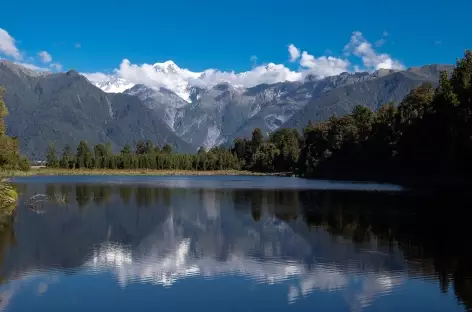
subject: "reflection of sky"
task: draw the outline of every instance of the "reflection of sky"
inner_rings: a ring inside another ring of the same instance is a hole
[[[366,272],[363,276],[357,276],[339,269],[334,265],[318,265],[308,270],[303,264],[295,262],[268,261],[264,262],[249,257],[233,255],[225,261],[219,261],[211,257],[198,259],[190,257],[190,243],[188,239],[179,242],[166,256],[159,259],[152,258],[133,261],[130,251],[117,245],[105,245],[95,251],[93,258],[85,266],[95,270],[106,270],[115,274],[119,283],[124,286],[130,283],[140,282],[166,286],[171,286],[181,279],[196,277],[207,279],[213,279],[223,276],[233,275],[248,278],[256,283],[271,284],[284,284],[288,286],[287,299],[290,304],[301,297],[305,297],[314,291],[340,291],[357,282],[361,282],[362,286],[361,293],[356,294],[357,305],[364,307],[369,306],[373,298],[379,294],[387,294],[396,287],[400,286],[404,278],[403,274]]]
[[[99,294],[100,305],[105,308],[119,304],[109,301],[118,296],[127,297],[127,293],[120,293],[112,285],[118,285],[134,294],[128,300],[136,300],[136,285],[143,285],[141,296],[155,297],[166,307],[173,310],[178,296],[188,297],[199,296],[208,300],[201,304],[209,310],[210,300],[215,300],[215,310],[219,310],[218,299],[209,295],[209,291],[228,296],[225,300],[236,300],[235,296],[241,296],[254,303],[254,310],[261,310],[282,300],[276,294],[284,296],[284,303],[294,305],[295,310],[286,307],[287,311],[315,310],[328,303],[340,311],[349,310],[355,312],[361,311],[379,302],[380,306],[385,306],[385,295],[403,294],[399,300],[407,300],[408,306],[415,306],[415,298],[407,295],[423,296],[423,302],[439,300],[440,296],[427,297],[428,293],[437,294],[437,286],[423,281],[408,280],[404,272],[382,271],[367,268],[358,270],[339,266],[336,262],[315,264],[310,268],[298,261],[265,261],[245,255],[233,254],[224,260],[218,259],[211,255],[198,258],[193,255],[189,238],[184,238],[177,241],[173,247],[169,249],[167,244],[160,256],[151,250],[159,247],[160,241],[149,247],[149,256],[134,254],[131,248],[116,243],[105,243],[97,247],[83,267],[70,275],[66,271],[48,272],[33,272],[0,287],[1,310],[8,310],[9,305],[33,308],[40,297],[51,295],[50,300],[59,300],[64,307],[68,306],[70,298],[78,297],[92,298]],[[95,303],[76,299],[77,308],[70,311],[78,311]],[[163,297],[156,290],[164,293],[165,289],[174,290],[172,296],[163,302]],[[197,309],[199,305],[194,302],[177,303],[191,309]],[[327,296],[321,294],[337,293],[336,297],[325,303]],[[257,297],[246,292],[256,285]],[[450,308],[444,301],[438,301],[435,305]],[[116,282],[110,284],[110,275],[115,276]],[[416,302],[420,310],[425,307]],[[450,302],[455,301],[450,293]],[[389,305],[396,299],[389,299]],[[129,308],[131,302],[125,301]],[[313,300],[304,301],[312,296]]]
[[[147,307],[159,307],[165,311],[202,310],[249,311],[248,306],[257,311],[283,308],[284,311],[306,311],[323,310],[328,305],[335,311],[361,311],[381,307],[391,309],[407,300],[409,307],[415,296],[423,296],[424,300],[416,303],[420,312],[426,308],[452,308],[455,301],[452,291],[447,298],[438,296],[437,283],[432,286],[423,281],[409,279],[403,256],[396,246],[385,248],[375,237],[368,243],[354,244],[350,237],[333,236],[320,228],[309,231],[300,219],[287,223],[274,218],[274,212],[296,211],[300,207],[289,207],[291,202],[275,203],[261,197],[260,207],[263,216],[259,222],[254,222],[247,207],[235,208],[237,204],[218,190],[199,191],[181,192],[170,200],[171,204],[165,206],[136,208],[137,214],[129,213],[134,207],[122,206],[118,197],[112,198],[108,207],[88,207],[76,217],[63,209],[52,209],[42,216],[34,216],[35,225],[59,224],[46,235],[44,231],[28,232],[29,237],[19,235],[19,243],[29,248],[17,249],[19,259],[29,258],[17,267],[25,273],[19,278],[0,286],[0,310],[23,311],[34,309],[48,311],[51,305],[76,308],[70,311],[97,310],[124,311],[135,310],[135,302],[139,302],[137,310],[155,310]],[[73,271],[65,269],[51,270],[58,263],[72,263],[81,266]],[[25,257],[36,250],[52,253],[51,257]],[[189,184],[187,179],[177,179],[182,188]],[[61,240],[58,234],[59,227],[66,228]],[[46,217],[55,222],[39,224]],[[39,265],[39,270],[27,270],[32,265]],[[103,242],[102,231],[110,241]],[[217,303],[228,302],[227,309]],[[247,206],[249,202],[241,201],[238,205]],[[98,240],[79,240],[94,237]],[[82,243],[78,248],[73,242]],[[49,244],[57,247],[48,249]],[[61,251],[57,246],[67,248]],[[81,259],[78,263],[70,260]]]

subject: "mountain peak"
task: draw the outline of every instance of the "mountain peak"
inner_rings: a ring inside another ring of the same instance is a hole
[[[172,74],[176,74],[181,71],[180,67],[179,67],[171,60],[169,60],[162,63],[156,63],[152,66],[158,71],[160,71],[167,74],[172,73]]]
[[[382,77],[399,71],[400,70],[391,69],[387,69],[381,68],[372,73],[373,78],[374,77]]]
[[[69,76],[73,77],[74,76],[80,76],[80,74],[75,70],[70,70],[66,72],[66,75]]]
[[[39,76],[43,76],[51,74],[51,72],[45,71],[37,71],[29,68],[21,64],[15,63],[12,62],[5,59],[0,59],[0,67],[4,67],[9,69],[17,74],[21,73],[26,75],[29,76],[35,77]]]
[[[118,76],[110,76],[108,80],[98,82],[94,83],[97,87],[108,93],[121,93],[128,89],[132,88],[135,85]]]

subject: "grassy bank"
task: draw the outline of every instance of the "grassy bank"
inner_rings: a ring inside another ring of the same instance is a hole
[[[262,176],[268,174],[247,171],[229,170],[203,171],[173,170],[154,170],[144,169],[128,170],[96,169],[67,169],[45,168],[38,168],[27,171],[0,171],[0,180],[16,176],[32,176],[71,175],[136,175],[159,176],[181,176],[185,175],[194,176],[233,176],[237,175],[256,176]]]

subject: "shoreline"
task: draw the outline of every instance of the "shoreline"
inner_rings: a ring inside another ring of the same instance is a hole
[[[13,177],[45,176],[67,176],[90,175],[116,176],[121,175],[154,176],[239,176],[286,176],[282,173],[266,173],[232,170],[201,171],[185,170],[164,170],[142,169],[128,169],[124,170],[120,169],[74,169],[38,168],[36,169],[32,169],[28,171],[20,171],[0,172],[0,182],[8,182]]]

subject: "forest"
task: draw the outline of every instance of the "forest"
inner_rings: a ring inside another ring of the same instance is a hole
[[[202,146],[196,154],[184,154],[174,153],[170,145],[156,146],[150,141],[138,141],[135,146],[127,145],[117,154],[112,152],[111,144],[101,144],[91,147],[84,140],[73,150],[71,146],[66,146],[59,152],[51,142],[46,153],[47,167],[78,168],[203,170],[247,170],[261,172],[282,172],[308,178],[322,178],[363,180],[367,179],[393,181],[412,178],[427,181],[434,179],[444,179],[465,180],[472,170],[472,74],[472,51],[468,50],[457,62],[451,74],[442,72],[437,86],[423,84],[413,89],[397,107],[394,103],[385,103],[375,112],[362,105],[356,106],[351,113],[344,116],[333,116],[326,121],[314,124],[310,121],[300,134],[296,129],[280,129],[268,135],[263,134],[260,129],[254,129],[251,138],[236,138],[231,147],[215,147],[207,151]],[[10,167],[20,169],[26,167],[26,161],[19,156],[17,139],[6,136],[3,118],[7,113],[5,104],[0,101],[0,135],[1,145],[6,147],[0,153],[0,168]]]

